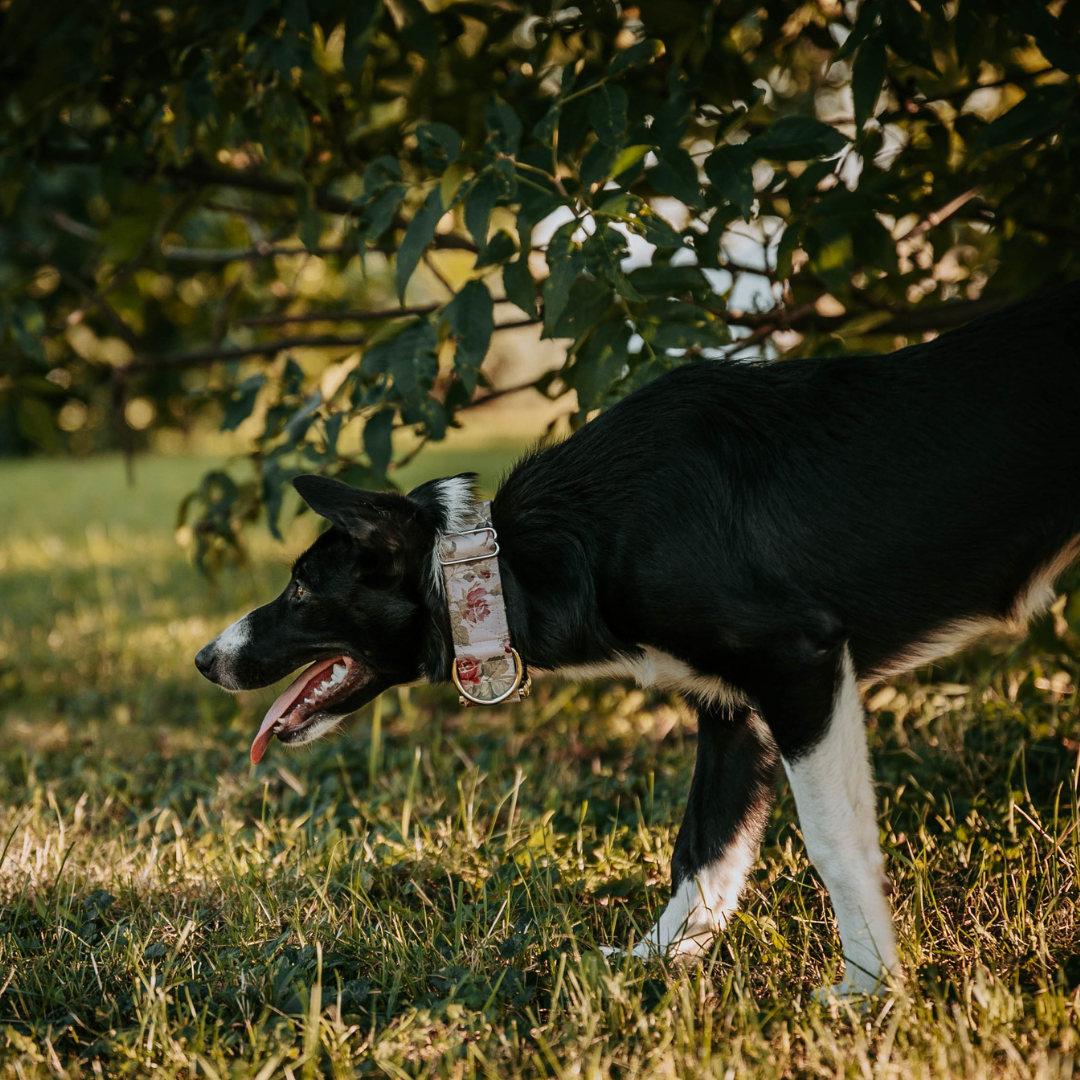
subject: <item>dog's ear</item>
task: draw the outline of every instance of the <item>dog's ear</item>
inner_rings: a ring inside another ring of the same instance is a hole
[[[391,550],[398,549],[406,529],[415,522],[417,508],[403,495],[387,492],[372,492],[356,488],[335,479],[316,475],[307,474],[294,477],[293,486],[311,509],[359,541]]]

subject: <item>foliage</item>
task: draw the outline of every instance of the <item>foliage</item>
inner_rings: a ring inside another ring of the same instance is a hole
[[[291,756],[278,745],[257,771],[246,762],[247,745],[274,690],[231,697],[198,677],[190,660],[199,643],[282,581],[287,571],[267,535],[252,542],[253,570],[223,573],[212,601],[162,523],[202,464],[180,458],[148,460],[138,495],[126,494],[118,461],[3,463],[0,493],[0,1077],[193,1076],[473,1076],[778,1077],[1071,1077],[1080,1035],[1080,813],[1076,786],[1080,723],[1080,587],[1022,643],[986,650],[871,691],[871,740],[882,798],[881,821],[910,991],[862,1017],[817,1006],[810,992],[836,969],[839,947],[823,888],[807,864],[789,793],[781,794],[743,909],[703,970],[601,958],[595,947],[641,936],[666,899],[671,852],[693,763],[694,726],[658,694],[541,680],[529,701],[504,711],[459,710],[453,694],[433,688],[384,699],[378,731],[370,707],[341,734]],[[434,448],[429,465],[438,474],[460,466]]]
[[[142,446],[155,426],[187,427],[202,409],[254,435],[251,482],[212,482],[193,503],[203,555],[221,555],[262,507],[276,530],[282,484],[299,470],[322,469],[371,486],[392,482],[395,428],[438,441],[461,410],[493,392],[481,364],[498,327],[530,321],[567,345],[565,366],[535,382],[547,395],[576,391],[577,422],[670,367],[704,355],[767,355],[892,348],[1077,271],[1080,5],[1023,0],[648,2],[622,9],[612,0],[580,3],[383,0],[266,0],[163,6],[156,0],[70,5],[48,0],[8,0],[0,6],[0,76],[9,89],[0,121],[0,364],[0,450]]]

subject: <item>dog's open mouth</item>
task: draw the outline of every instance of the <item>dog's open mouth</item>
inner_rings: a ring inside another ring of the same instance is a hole
[[[271,739],[275,735],[284,742],[294,742],[328,712],[328,707],[345,699],[370,679],[371,673],[365,666],[350,657],[342,655],[318,661],[303,671],[276,700],[265,716],[250,751],[251,762],[256,765],[265,753]]]

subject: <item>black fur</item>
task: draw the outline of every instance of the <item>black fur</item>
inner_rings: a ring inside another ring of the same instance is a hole
[[[929,342],[889,354],[757,364],[701,361],[680,367],[626,398],[566,441],[523,459],[506,479],[492,504],[512,640],[530,667],[548,669],[602,662],[653,647],[734,688],[747,707],[701,705],[698,765],[674,862],[676,883],[716,856],[733,834],[766,806],[776,755],[749,717],[751,707],[763,718],[785,760],[796,760],[818,741],[827,723],[845,645],[861,678],[903,667],[912,650],[958,620],[1008,619],[1029,581],[1080,535],[1080,286],[1074,284],[1010,307]],[[371,681],[335,709],[346,714],[388,686],[422,677],[446,681],[452,656],[448,623],[431,570],[431,547],[446,522],[439,481],[404,496],[360,493],[323,479],[301,478],[296,485],[309,504],[336,525],[299,559],[289,590],[251,616],[252,640],[226,674],[211,642],[200,654],[200,669],[233,687],[267,685],[303,663],[343,650],[370,666]],[[299,581],[309,588],[304,601],[289,597]]]

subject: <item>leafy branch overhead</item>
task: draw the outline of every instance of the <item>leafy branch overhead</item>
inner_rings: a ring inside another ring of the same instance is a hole
[[[681,0],[626,9],[606,0],[553,10],[548,4],[455,2],[432,11],[418,0],[264,0],[168,8],[138,0],[97,12],[16,0],[0,9],[0,76],[10,90],[0,123],[0,453],[119,446],[130,454],[167,429],[185,431],[209,417],[254,439],[249,482],[213,473],[187,507],[201,559],[218,560],[238,545],[242,524],[264,513],[276,532],[285,483],[300,470],[325,470],[371,486],[392,483],[399,427],[438,441],[460,411],[510,387],[493,385],[484,364],[495,335],[512,326],[567,343],[562,369],[529,378],[541,393],[567,396],[576,423],[672,366],[705,357],[771,356],[891,348],[1078,270],[1078,6],[1019,0],[911,4],[908,0],[707,5]]]

